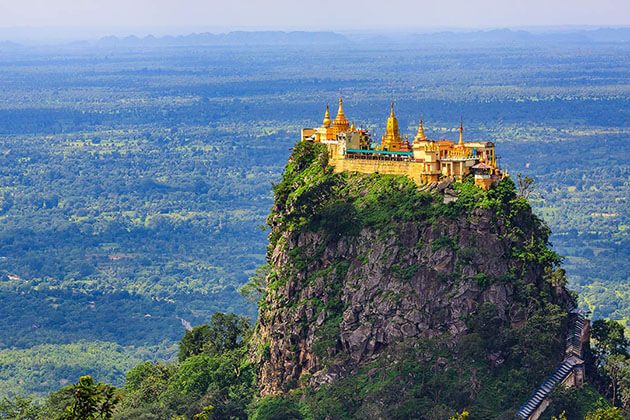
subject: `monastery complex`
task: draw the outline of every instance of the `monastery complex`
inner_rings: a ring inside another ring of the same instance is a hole
[[[465,142],[463,138],[463,126],[460,121],[458,142],[428,139],[425,134],[421,120],[416,134],[412,142],[401,134],[392,103],[385,133],[380,144],[374,144],[371,134],[366,130],[357,128],[350,124],[344,113],[342,100],[340,97],[338,112],[333,121],[327,105],[322,125],[317,128],[303,128],[301,135],[302,141],[312,141],[326,144],[329,155],[329,162],[337,172],[352,171],[363,173],[377,173],[403,175],[407,176],[420,186],[438,182],[445,178],[452,178],[460,180],[469,175],[473,175],[475,184],[487,190],[503,177],[507,176],[507,172],[502,172],[497,165],[494,142]]]

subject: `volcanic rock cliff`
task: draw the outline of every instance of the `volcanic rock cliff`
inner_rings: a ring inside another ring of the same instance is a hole
[[[440,183],[422,191],[406,178],[386,175],[334,174],[328,166],[325,149],[318,144],[302,142],[296,146],[280,183],[275,188],[275,203],[268,221],[271,228],[266,284],[255,339],[255,352],[259,365],[259,386],[262,395],[281,394],[297,389],[332,389],[345,381],[363,378],[351,385],[361,397],[349,410],[366,410],[367,399],[373,398],[369,412],[378,417],[378,408],[392,417],[392,407],[414,416],[420,403],[404,408],[405,400],[422,398],[431,388],[418,383],[417,375],[443,380],[444,396],[426,396],[427,410],[443,410],[447,414],[476,404],[493,415],[511,413],[536,382],[562,357],[566,310],[574,303],[565,289],[558,256],[548,248],[548,229],[532,212],[528,202],[517,194],[513,182],[507,179],[486,193],[469,181]],[[516,388],[498,404],[484,402],[482,396],[505,384]],[[393,398],[371,388],[369,382],[390,381],[397,395]],[[406,361],[410,366],[400,371]]]

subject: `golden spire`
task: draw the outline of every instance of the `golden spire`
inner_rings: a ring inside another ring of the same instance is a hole
[[[387,122],[387,133],[388,137],[390,135],[396,138],[396,139],[400,137],[398,123],[398,121],[395,115],[394,106],[394,102],[392,101],[390,106],[391,112],[390,110],[390,115]]]
[[[337,115],[333,123],[333,127],[336,127],[337,133],[347,131],[349,128],[349,122],[345,116],[343,109],[343,100],[341,96],[339,99],[339,106]]]
[[[386,149],[391,151],[395,151],[399,150],[403,139],[400,134],[399,128],[398,121],[395,115],[394,107],[394,103],[392,101],[390,108],[390,115],[387,121],[386,133],[384,135],[382,141],[382,147]]]
[[[421,117],[420,120],[418,130],[416,135],[414,141],[425,141],[428,139],[427,138],[424,132],[423,125],[423,121]]]
[[[463,146],[464,146],[463,133],[463,121],[461,117],[460,118],[460,123],[459,132],[460,134],[459,141],[458,145]]]
[[[325,115],[324,118],[323,123],[324,127],[330,127],[331,121],[329,109],[329,105],[327,103],[326,105]]]
[[[345,121],[346,119],[343,109],[343,99],[341,96],[339,99],[339,106],[336,118],[335,117],[335,121]]]

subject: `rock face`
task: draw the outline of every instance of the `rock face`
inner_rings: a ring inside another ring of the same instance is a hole
[[[506,325],[515,325],[523,321],[536,305],[519,295],[520,288],[527,284],[550,295],[550,299],[561,304],[569,300],[563,288],[552,288],[544,278],[547,263],[516,256],[515,250],[529,249],[534,242],[546,241],[539,224],[528,207],[513,218],[498,217],[494,209],[475,208],[445,215],[402,218],[383,225],[371,226],[356,221],[358,228],[348,235],[334,228],[323,229],[305,224],[303,228],[288,229],[288,216],[294,209],[276,196],[276,205],[269,220],[274,238],[268,252],[270,271],[267,290],[262,302],[256,336],[259,352],[259,387],[262,395],[281,393],[299,386],[317,387],[353,373],[362,363],[377,358],[382,350],[392,345],[447,334],[454,340],[468,332],[467,319],[484,303],[491,303]],[[348,200],[347,196],[333,193],[326,201]],[[367,182],[365,176],[351,175],[352,182]],[[442,203],[440,196],[434,201]]]

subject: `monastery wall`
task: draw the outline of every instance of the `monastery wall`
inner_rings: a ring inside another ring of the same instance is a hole
[[[423,168],[423,164],[419,162],[407,161],[377,160],[379,159],[334,159],[329,162],[334,168],[334,172],[352,171],[362,173],[379,173],[397,175],[403,175],[408,177],[413,180],[416,184],[421,185],[421,172]]]

